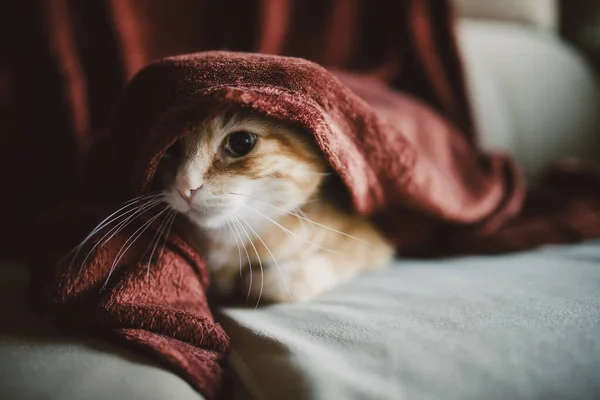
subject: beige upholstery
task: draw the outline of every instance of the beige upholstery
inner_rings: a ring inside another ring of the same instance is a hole
[[[558,17],[558,4],[557,0],[454,0],[456,4],[458,11],[462,17],[482,19],[489,19],[515,22],[539,28],[545,30],[556,30]]]
[[[520,25],[497,22],[487,22],[470,20],[460,23],[459,37],[478,130],[485,148],[505,151],[516,157],[530,180],[538,176],[545,166],[558,158],[571,156],[586,159],[600,159],[600,91],[598,83],[589,67],[579,54],[555,35],[548,35]]]

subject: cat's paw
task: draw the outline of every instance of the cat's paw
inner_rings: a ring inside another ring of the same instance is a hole
[[[252,276],[251,283],[249,273],[245,277],[243,286],[246,291],[249,287],[250,298],[259,303],[265,302],[274,303],[285,303],[310,301],[322,293],[335,287],[339,282],[334,269],[326,257],[316,256],[304,260],[284,262],[279,265],[268,265],[263,272],[254,270]]]

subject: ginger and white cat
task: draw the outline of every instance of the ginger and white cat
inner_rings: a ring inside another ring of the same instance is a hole
[[[335,177],[329,177],[327,163],[311,135],[258,114],[230,111],[215,118],[193,130],[168,150],[159,166],[158,175],[166,201],[170,207],[187,217],[181,219],[189,238],[206,256],[211,275],[211,287],[219,296],[231,296],[236,289],[248,293],[255,301],[281,302],[306,301],[354,277],[362,271],[378,269],[388,265],[393,256],[393,249],[369,220],[352,212],[344,203],[344,196],[335,185]]]

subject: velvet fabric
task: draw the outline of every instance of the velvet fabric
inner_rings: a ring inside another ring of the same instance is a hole
[[[346,186],[356,211],[371,216],[404,256],[433,256],[517,250],[545,243],[573,241],[599,235],[598,172],[573,162],[556,167],[540,189],[526,199],[518,167],[508,156],[481,152],[473,127],[448,2],[437,0],[292,0],[140,2],[115,0],[80,2],[61,0],[44,2],[24,2],[11,6],[8,24],[32,43],[28,52],[17,46],[2,46],[11,51],[2,68],[11,86],[2,108],[21,111],[5,121],[14,133],[5,138],[13,163],[2,166],[6,184],[15,183],[14,197],[2,198],[13,210],[39,210],[31,189],[45,193],[50,200],[43,213],[29,212],[29,222],[35,223],[32,291],[38,304],[49,309],[70,326],[88,333],[99,333],[150,354],[181,375],[209,399],[219,395],[223,379],[222,363],[227,353],[228,339],[211,314],[205,295],[209,282],[205,261],[174,230],[150,264],[146,252],[158,226],[151,222],[121,259],[107,281],[114,259],[144,219],[119,233],[105,245],[92,249],[109,227],[99,231],[72,262],[64,254],[85,237],[95,225],[129,199],[148,192],[161,154],[195,122],[199,122],[228,107],[245,107],[302,127],[312,133],[328,161]],[[32,245],[18,236],[23,220],[9,218],[8,232],[15,228],[14,243]],[[17,176],[7,173],[15,163],[25,166]],[[116,102],[117,94],[132,75],[136,75]],[[109,124],[109,109],[117,102],[113,121]],[[150,60],[171,55],[140,70]],[[40,97],[23,94],[39,90]],[[197,50],[229,50],[192,53]],[[28,143],[31,153],[22,151]]]

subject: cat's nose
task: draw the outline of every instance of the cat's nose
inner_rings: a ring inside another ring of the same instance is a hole
[[[199,186],[193,189],[183,188],[178,188],[177,190],[180,195],[188,204],[191,203],[195,195],[202,187],[202,185]]]

